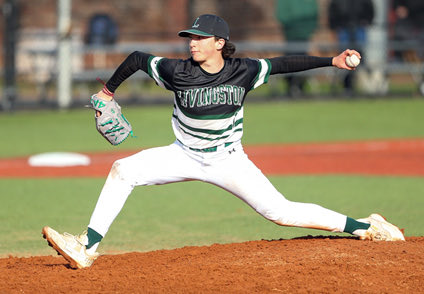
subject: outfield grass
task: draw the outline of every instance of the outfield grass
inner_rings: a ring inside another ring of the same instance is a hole
[[[424,99],[400,99],[380,100],[363,99],[355,101],[345,100],[341,101],[283,102],[271,102],[264,104],[246,103],[244,123],[245,127],[244,144],[251,144],[345,140],[389,138],[424,137],[424,116],[421,112],[424,108]],[[124,108],[124,113],[132,124],[137,138],[130,139],[118,147],[112,147],[95,131],[93,112],[87,109],[66,111],[49,111],[23,112],[0,115],[0,124],[8,134],[0,148],[0,157],[20,156],[49,151],[87,151],[133,149],[149,147],[171,143],[174,139],[170,123],[173,106],[144,106]]]
[[[161,186],[136,188],[102,244],[101,252],[110,252],[138,250],[143,251],[192,245],[238,242],[248,240],[290,238],[309,234],[322,235],[322,231],[280,227],[265,220],[237,198],[213,186],[201,183],[192,182]],[[422,114],[424,100],[414,99],[370,100],[363,99],[356,101],[275,102],[264,104],[247,103],[245,111],[245,144],[280,143],[399,138],[424,138],[424,118]],[[52,254],[52,250],[46,246],[40,235],[42,226],[49,225],[61,231],[79,233],[86,227],[104,179],[0,179],[0,255]],[[134,149],[171,143],[174,138],[170,127],[171,107],[134,107],[123,111],[133,124],[137,138],[128,140],[118,147],[110,147],[94,128],[93,117],[89,110],[20,112],[0,115],[0,124],[9,133],[0,148],[0,157],[23,156],[46,151],[89,151]],[[404,177],[341,176],[291,176],[271,177],[272,182],[290,200],[316,203],[355,217],[363,217],[372,212],[380,212],[401,227],[405,227],[407,236],[424,235],[422,214],[424,187],[422,178]]]

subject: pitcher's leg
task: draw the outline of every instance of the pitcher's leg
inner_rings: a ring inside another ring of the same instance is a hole
[[[88,227],[94,230],[102,236],[105,236],[110,226],[119,213],[122,209],[127,199],[134,187],[134,183],[121,177],[120,172],[121,164],[119,160],[113,164],[99,197],[95,208],[92,214]]]
[[[123,207],[128,197],[135,186],[152,185],[156,185],[193,179],[197,169],[198,163],[189,158],[176,143],[172,145],[144,150],[136,154],[123,159],[117,160],[113,165],[100,195],[97,203],[90,220],[89,227],[104,237],[112,223]]]
[[[250,205],[253,209],[266,218],[282,226],[292,226],[319,229],[338,232],[343,232],[346,224],[346,216],[315,204],[294,202],[288,200],[278,191],[255,165],[243,153],[236,156],[231,156],[226,160],[220,163],[220,166],[214,165],[214,170],[208,174],[212,175],[209,181],[229,191]]]

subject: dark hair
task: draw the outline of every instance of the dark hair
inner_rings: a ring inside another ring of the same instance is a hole
[[[236,46],[232,43],[228,41],[226,41],[224,47],[222,49],[222,54],[223,58],[228,58],[235,53],[236,49]]]
[[[221,51],[223,59],[228,58],[235,53],[236,49],[236,46],[232,43],[228,41],[225,41],[225,45],[223,47]],[[218,37],[215,37],[216,40],[222,39],[223,38]]]

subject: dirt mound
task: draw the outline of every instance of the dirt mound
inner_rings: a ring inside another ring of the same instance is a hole
[[[317,293],[418,293],[424,289],[424,237],[409,237],[406,242],[380,242],[360,241],[354,238],[344,237],[307,237],[288,240],[254,241],[237,244],[219,244],[201,247],[188,247],[172,250],[164,250],[142,253],[133,253],[100,256],[91,268],[80,270],[70,269],[63,258],[49,256],[25,258],[11,258],[0,259],[0,289],[2,293],[282,293]]]

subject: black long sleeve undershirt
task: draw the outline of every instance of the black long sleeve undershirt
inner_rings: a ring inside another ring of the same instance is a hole
[[[110,78],[106,84],[107,89],[111,92],[114,93],[121,83],[124,81],[137,71],[142,70],[147,73],[148,69],[148,60],[151,54],[135,51],[128,56],[115,71],[111,78]]]
[[[332,57],[323,57],[296,55],[292,55],[290,56],[284,56],[272,58],[269,59],[272,67],[270,74],[278,74],[296,72],[320,67],[331,66],[332,64]],[[111,92],[114,93],[121,83],[128,78],[138,70],[148,71],[148,59],[152,56],[151,54],[135,51],[127,57],[123,63],[118,67],[106,84],[107,89]]]
[[[272,58],[268,59],[271,63],[272,68],[270,74],[278,74],[294,72],[302,71],[321,67],[332,66],[332,57],[321,57],[302,55],[291,55],[289,56],[284,56]]]

